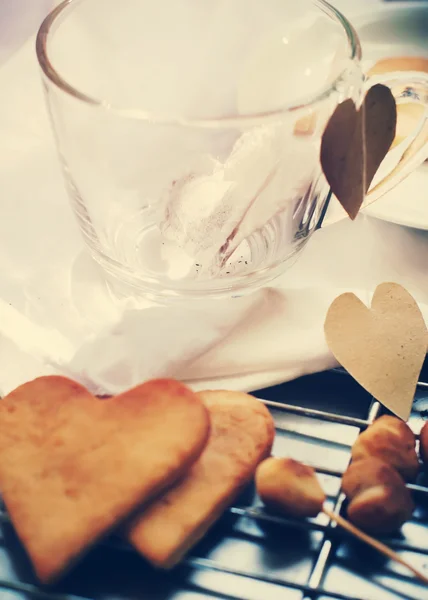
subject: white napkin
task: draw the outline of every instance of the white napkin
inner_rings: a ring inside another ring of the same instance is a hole
[[[118,301],[110,296],[99,271],[86,254],[65,193],[44,106],[31,40],[0,69],[0,191],[0,394],[5,394],[19,384],[44,373],[63,373],[81,381],[96,393],[115,393],[151,377],[172,376],[185,380],[197,389],[211,386],[251,390],[331,367],[335,362],[324,342],[323,321],[329,304],[341,291],[355,291],[366,302],[377,284],[388,279],[404,284],[414,295],[428,319],[428,240],[427,235],[362,217],[354,223],[345,220],[317,233],[296,265],[274,286],[244,298],[171,307],[156,307],[130,300]]]

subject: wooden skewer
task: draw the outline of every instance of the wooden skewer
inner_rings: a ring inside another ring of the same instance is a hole
[[[428,577],[418,570],[405,560],[400,557],[397,553],[381,542],[368,535],[353,525],[348,521],[339,515],[327,508],[323,507],[323,512],[333,521],[338,525],[362,541],[371,546],[384,555],[405,567],[409,570],[421,581],[428,585]]]

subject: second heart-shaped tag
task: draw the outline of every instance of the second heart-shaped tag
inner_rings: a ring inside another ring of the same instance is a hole
[[[333,192],[351,219],[355,219],[364,200],[365,196],[376,173],[391,146],[395,136],[397,115],[395,100],[389,88],[378,83],[369,90],[359,111],[351,98],[337,106],[327,125],[322,138],[320,159],[325,176]]]
[[[426,355],[428,338],[425,321],[415,300],[402,286],[394,283],[382,283],[376,289],[369,309],[353,293],[345,293],[334,300],[327,314],[324,328],[327,344],[337,360],[362,386],[387,408],[406,421],[409,417],[418,378]]]

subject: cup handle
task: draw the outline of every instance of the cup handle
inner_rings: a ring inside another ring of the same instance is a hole
[[[401,106],[406,104],[406,109],[413,107],[416,115],[411,133],[407,133],[403,139],[398,135],[376,174],[360,210],[371,204],[393,188],[410,174],[428,158],[428,73],[413,71],[400,71],[370,76],[366,79],[365,86],[366,91],[374,85],[380,83],[390,88],[396,101],[399,116]],[[322,228],[347,218],[346,213],[334,196],[333,196],[321,221]],[[406,110],[407,118],[410,111]],[[398,126],[400,122],[398,118]]]
[[[393,144],[374,179],[362,207],[363,208],[374,202],[394,187],[424,162],[428,157],[428,74],[419,72],[406,72],[388,73],[369,77],[366,81],[366,90],[374,85],[380,83],[389,87],[393,93],[397,106],[398,118],[400,113],[400,106],[414,107],[414,127],[410,133],[397,144]],[[391,171],[391,163],[394,164]]]

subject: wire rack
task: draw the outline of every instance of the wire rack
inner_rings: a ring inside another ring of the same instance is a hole
[[[38,586],[22,548],[15,536],[4,507],[0,511],[0,600],[201,600],[205,598],[232,600],[376,600],[406,598],[414,600],[428,600],[428,590],[401,567],[387,561],[339,529],[324,515],[308,520],[278,517],[265,512],[252,489],[248,489],[225,514],[193,552],[180,566],[167,573],[154,570],[125,543],[114,536],[105,540],[92,550],[57,588],[42,588]],[[349,463],[351,447],[358,434],[382,413],[382,408],[343,371],[336,370],[256,392],[273,413],[277,431],[273,454],[280,456],[292,456],[316,467],[327,494],[329,507],[343,513],[345,500],[341,492],[341,475]],[[404,525],[401,535],[383,540],[419,568],[428,573],[428,483],[422,474],[417,483],[410,485],[417,507],[412,520]],[[417,435],[428,414],[428,377],[422,377],[419,383],[409,424]]]

